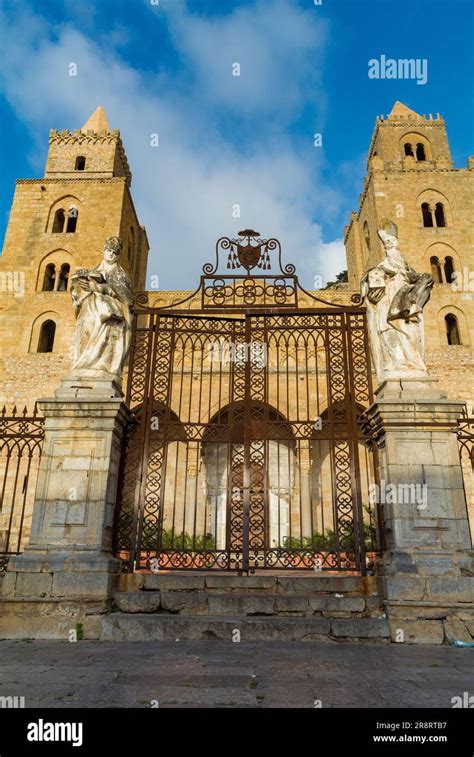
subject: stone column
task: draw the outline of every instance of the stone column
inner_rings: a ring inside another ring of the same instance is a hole
[[[446,399],[435,380],[427,378],[388,379],[382,383],[376,392],[376,402],[364,413],[363,424],[367,433],[380,448],[380,497],[383,509],[387,550],[377,564],[377,571],[389,618],[393,640],[420,643],[439,643],[452,641],[456,638],[467,641],[474,635],[474,582],[471,541],[456,430],[463,403]]]
[[[54,398],[42,399],[39,403],[45,417],[45,437],[36,490],[29,543],[24,553],[11,558],[4,581],[0,625],[0,632],[11,638],[18,630],[24,637],[63,638],[73,619],[83,619],[86,614],[103,612],[109,609],[112,593],[120,571],[120,561],[112,555],[113,526],[122,436],[129,414],[116,385],[110,383],[68,379],[63,381]],[[8,615],[18,617],[13,631],[9,631]]]

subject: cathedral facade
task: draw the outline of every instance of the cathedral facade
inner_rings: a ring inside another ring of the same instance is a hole
[[[238,535],[244,505],[240,498],[246,467],[253,478],[253,511],[250,503],[250,545],[259,568],[261,540],[269,566],[306,567],[304,552],[336,555],[326,568],[366,569],[376,542],[377,517],[371,507],[370,488],[375,482],[373,461],[356,422],[370,402],[375,379],[368,368],[368,355],[355,305],[364,273],[381,259],[383,253],[377,232],[387,217],[396,223],[400,247],[408,263],[417,271],[431,273],[436,283],[425,311],[426,362],[449,399],[464,401],[469,411],[474,401],[474,296],[468,275],[474,264],[473,193],[474,157],[465,169],[453,167],[443,118],[421,116],[397,102],[389,116],[377,119],[368,154],[367,171],[359,207],[344,230],[349,284],[322,292],[306,292],[295,285],[295,306],[307,310],[306,320],[280,320],[264,332],[257,317],[247,318],[247,302],[235,301],[230,320],[215,298],[213,313],[203,300],[204,292],[145,292],[148,244],[145,228],[139,223],[131,195],[131,173],[119,132],[111,129],[100,107],[79,131],[51,131],[44,178],[18,180],[0,264],[1,295],[0,314],[0,401],[9,416],[14,406],[32,411],[38,399],[50,396],[71,367],[74,320],[70,297],[71,277],[76,270],[97,265],[105,238],[118,235],[123,241],[122,263],[136,292],[139,313],[134,339],[134,366],[139,358],[140,337],[154,345],[147,371],[160,372],[155,353],[169,356],[167,394],[151,402],[140,417],[146,397],[137,400],[144,377],[125,374],[126,397],[139,418],[138,436],[127,443],[147,446],[150,463],[148,490],[144,490],[142,553],[132,555],[126,532],[133,520],[135,505],[127,491],[125,470],[121,498],[121,520],[118,549],[122,556],[146,568],[153,549],[157,506],[160,511],[160,544],[171,563],[185,551],[192,563],[206,548],[223,568],[241,551]],[[208,315],[222,323],[202,323],[196,331],[186,324],[181,333],[166,311],[201,312],[207,308]],[[265,268],[272,246],[247,229],[235,249],[252,256],[257,247]],[[349,363],[339,377],[335,372],[338,333],[355,337],[344,359]],[[358,528],[364,556],[349,557],[345,542],[350,543]],[[268,362],[268,392],[258,395],[260,360]],[[22,545],[28,534],[31,505],[29,501],[22,515]],[[465,489],[472,500],[472,469],[465,461]],[[335,313],[332,319],[318,320],[323,307]],[[149,309],[163,311],[156,324]],[[250,422],[256,436],[245,441]],[[287,548],[297,550],[299,558],[281,552]],[[129,459],[130,475],[135,475],[133,454]],[[258,293],[251,305],[262,308]],[[259,354],[242,354],[257,345]],[[216,395],[215,372],[221,373]],[[334,345],[327,336],[330,321]],[[343,407],[349,395],[353,409]],[[230,265],[239,264],[236,251]]]
[[[0,263],[1,302],[0,309],[0,336],[3,350],[0,360],[0,404],[30,406],[38,397],[45,396],[69,369],[72,345],[73,315],[68,294],[72,272],[80,267],[91,267],[99,259],[104,239],[117,234],[125,242],[122,263],[129,273],[136,292],[145,289],[148,247],[146,232],[138,219],[131,195],[132,176],[118,130],[111,131],[103,110],[99,108],[79,131],[72,132],[51,130],[44,178],[18,179]],[[347,255],[348,291],[338,290],[338,296],[349,303],[351,293],[359,292],[362,275],[383,256],[377,231],[383,218],[392,218],[397,226],[401,250],[410,266],[433,274],[435,285],[425,313],[427,361],[431,372],[439,377],[450,398],[465,400],[470,407],[474,400],[474,283],[469,275],[474,266],[474,232],[473,207],[474,157],[469,158],[467,168],[454,168],[443,118],[421,116],[397,102],[389,116],[377,118],[368,153],[367,170],[358,211],[352,213],[344,234]],[[150,291],[150,302],[159,307],[184,299],[185,292]]]

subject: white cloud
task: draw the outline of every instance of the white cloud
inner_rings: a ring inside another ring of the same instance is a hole
[[[141,222],[145,224],[151,245],[149,273],[158,274],[162,288],[194,288],[203,263],[213,259],[215,240],[222,235],[233,235],[243,227],[255,227],[262,235],[280,238],[285,262],[295,262],[305,287],[312,287],[315,274],[330,279],[345,266],[341,240],[323,242],[320,224],[313,219],[317,209],[330,214],[341,204],[337,192],[321,183],[321,162],[316,148],[309,153],[293,142],[284,124],[305,103],[307,82],[317,82],[323,60],[326,30],[290,2],[270,0],[216,21],[200,19],[183,12],[170,15],[171,31],[181,54],[191,62],[193,75],[184,88],[171,79],[141,74],[125,64],[111,46],[100,46],[65,24],[52,31],[30,12],[22,18],[22,35],[5,35],[6,19],[0,15],[0,31],[5,42],[4,53],[3,90],[21,119],[29,126],[36,142],[35,159],[44,154],[49,128],[79,128],[98,104],[104,105],[112,128],[119,127],[133,172],[132,192]],[[240,146],[233,133],[231,139],[215,125],[215,107],[240,108],[242,101],[232,90],[233,83],[225,58],[230,41],[241,42],[242,61],[252,61],[253,77],[244,83],[245,116],[254,118],[255,139]],[[258,124],[272,118],[271,135],[259,137]],[[150,147],[150,133],[160,134],[160,147]],[[78,77],[69,77],[68,63],[77,62]],[[241,204],[241,219],[232,218],[232,206]],[[274,49],[280,45],[281,59],[274,56]]]
[[[230,14],[209,19],[184,11],[182,4],[167,5],[175,47],[188,60],[204,98],[243,114],[265,113],[267,118],[275,114],[287,121],[305,104],[322,100],[321,77],[327,33],[326,23],[319,18],[316,9],[303,10],[287,0],[259,0],[252,5],[237,8]],[[240,64],[240,76],[232,76],[232,63]]]

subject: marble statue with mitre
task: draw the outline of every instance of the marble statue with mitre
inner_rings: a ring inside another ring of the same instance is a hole
[[[76,271],[72,277],[71,293],[76,320],[73,363],[73,375],[94,378],[111,378],[120,382],[124,364],[128,354],[131,328],[131,307],[133,303],[133,292],[129,276],[119,263],[119,259],[123,244],[119,236],[106,239],[102,262],[93,269]]]
[[[378,264],[367,271],[361,282],[361,293],[365,300],[372,357],[378,381],[381,382],[389,378],[426,377],[428,373],[424,360],[424,329],[423,308],[429,300],[434,281],[430,274],[415,272],[406,262],[399,248],[396,225],[386,220],[378,231],[378,235],[384,246],[385,256]]]

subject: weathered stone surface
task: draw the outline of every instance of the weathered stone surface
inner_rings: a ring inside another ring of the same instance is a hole
[[[336,619],[331,621],[331,635],[337,638],[343,637],[350,638],[388,638],[390,634],[388,622],[386,618],[352,618],[350,619]]]
[[[17,572],[7,573],[3,577],[0,586],[0,595],[7,596],[14,596],[15,592],[17,577]]]
[[[317,594],[327,592],[335,592],[343,594],[364,594],[364,586],[363,579],[358,576],[325,576],[317,574],[313,576],[300,577],[288,576],[278,577],[278,591],[282,593],[292,593]]]
[[[429,577],[426,579],[427,593],[427,598],[439,600],[446,602],[473,602],[474,598],[474,577],[461,576],[456,578],[436,577]]]
[[[242,615],[273,615],[275,611],[276,595],[272,594],[240,594],[229,593],[225,594],[208,594],[208,602],[209,614],[227,615],[231,616]]]
[[[474,639],[474,619],[465,619],[464,621],[467,628],[473,639]]]
[[[193,614],[197,612],[206,612],[208,608],[208,596],[203,592],[181,591],[160,591],[161,599],[161,608],[166,611],[187,614]],[[149,592],[151,595],[155,592]]]
[[[99,615],[89,615],[84,618],[83,623],[83,640],[96,640],[100,639],[101,632],[102,626],[102,617]]]
[[[9,615],[8,617],[0,617],[0,639],[46,639],[67,641],[71,630],[76,628],[76,620],[65,617],[29,615],[25,623],[25,617]]]
[[[383,604],[383,598],[378,594],[374,596],[372,595],[365,598],[367,611],[371,614],[377,614],[384,611]]]
[[[425,597],[426,589],[426,579],[420,576],[404,575],[384,576],[381,580],[381,584],[383,588],[383,593],[386,599],[405,600],[421,600]]]
[[[309,597],[304,595],[290,595],[276,594],[275,608],[276,612],[295,613],[306,613],[310,610]]]
[[[446,639],[449,643],[451,643],[456,640],[461,640],[467,642],[473,642],[474,638],[470,631],[469,624],[461,620],[457,620],[449,618],[444,621],[444,631]],[[474,622],[471,623],[472,630],[474,630]]]
[[[205,584],[208,589],[216,589],[221,592],[227,590],[237,590],[241,589],[255,591],[269,591],[274,590],[278,579],[274,576],[262,576],[251,575],[247,576],[229,575],[207,575],[205,578]]]
[[[334,611],[341,612],[364,612],[366,603],[363,597],[344,596],[340,597],[330,595],[324,596],[313,596],[309,597],[309,602],[310,608],[314,611],[330,612]]]
[[[205,577],[202,575],[194,575],[174,573],[166,574],[146,574],[144,577],[144,586],[146,590],[161,590],[165,591],[178,590],[203,590],[205,587]]]
[[[0,599],[0,639],[45,639],[68,640],[70,631],[78,629],[78,624],[83,625],[88,617],[96,616],[107,611],[107,606],[104,602],[84,601],[83,603],[49,599],[38,600],[26,597],[21,599]],[[98,638],[97,634],[94,638]]]
[[[117,585],[117,590],[122,592],[131,591],[138,591],[144,588],[145,582],[145,578],[146,574],[140,573],[121,573],[118,578]]]
[[[104,573],[63,572],[54,574],[52,585],[52,596],[61,596],[83,598],[98,598],[111,596],[114,583],[114,576]]]
[[[160,608],[161,602],[161,596],[160,592],[155,592],[137,591],[135,592],[116,592],[114,596],[114,603],[121,611],[131,613],[151,613],[155,612]]]
[[[392,641],[397,641],[398,638],[399,643],[416,644],[443,644],[444,636],[443,622],[440,620],[408,620],[396,618],[398,619],[390,619],[390,630]],[[400,630],[403,634],[401,643],[400,641]]]
[[[446,575],[453,575],[456,571],[456,565],[454,559],[449,556],[425,557],[421,556],[417,558],[417,563],[420,573],[427,575],[435,575],[439,576]]]
[[[38,597],[49,596],[51,593],[52,581],[52,575],[47,573],[18,573],[16,582],[15,593],[16,596],[27,596]]]
[[[15,641],[2,643],[0,648],[2,672],[0,683],[0,696],[25,694],[27,708],[66,708],[70,712],[61,716],[67,720],[73,718],[77,708],[149,708],[152,700],[158,700],[160,710],[169,707],[245,707],[314,708],[315,698],[322,700],[322,717],[327,708],[351,707],[392,708],[450,708],[452,695],[472,690],[472,664],[469,650],[429,646],[399,645],[395,651],[392,645],[372,642],[312,643],[282,641],[233,643],[229,641],[172,641],[115,644],[96,640],[82,643],[33,642],[27,645]],[[431,752],[428,746],[420,754]],[[120,721],[120,709],[115,715]]]
[[[319,640],[330,641],[329,636],[330,623],[327,619],[259,618],[225,618],[194,616],[196,617],[153,615],[129,615],[116,613],[102,618],[102,641],[178,640],[223,640],[232,641],[236,631],[240,632],[240,641],[287,640]]]
[[[412,604],[389,605],[389,614],[391,618],[404,618],[408,620],[429,619],[437,619],[444,620],[450,612],[449,607],[432,607],[426,604],[420,604],[414,603]]]

